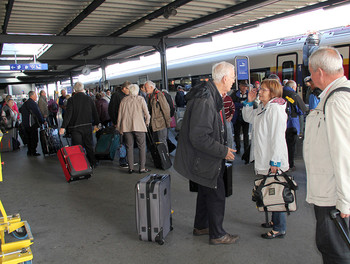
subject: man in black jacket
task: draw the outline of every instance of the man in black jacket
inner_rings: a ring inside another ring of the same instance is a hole
[[[198,191],[196,211],[193,234],[196,235],[209,235],[209,243],[214,245],[223,244],[233,244],[239,239],[238,235],[229,235],[222,227],[225,210],[225,190],[223,176],[224,172],[225,160],[233,160],[235,151],[227,146],[227,138],[223,100],[222,97],[229,92],[235,79],[234,68],[232,64],[225,62],[221,62],[213,66],[212,72],[213,80],[192,88],[186,96],[187,104],[187,109],[185,113],[179,138],[174,167],[180,174],[198,184]]]
[[[40,154],[36,152],[36,150],[38,143],[38,129],[41,124],[46,123],[42,116],[39,109],[37,102],[36,104],[37,99],[37,95],[35,91],[29,91],[29,99],[24,103],[20,109],[22,116],[22,123],[25,129],[25,136],[28,144],[28,148],[27,155],[30,156],[39,156]]]
[[[128,86],[132,83],[128,81],[125,81],[122,85],[120,89],[118,88],[116,92],[114,92],[111,98],[108,108],[108,112],[112,122],[114,126],[116,126],[118,118],[119,107],[121,102],[123,98],[129,95],[129,91]],[[128,166],[126,156],[122,156],[120,155],[119,161],[119,165],[123,168],[128,168]]]
[[[65,133],[65,129],[69,128],[72,138],[72,145],[82,145],[85,149],[87,153],[87,157],[91,165],[94,167],[96,166],[96,160],[94,155],[92,134],[93,130],[92,124],[96,127],[99,123],[99,119],[95,104],[89,96],[85,94],[84,86],[81,82],[77,82],[74,86],[74,91],[77,93],[68,100],[66,109],[65,114],[61,128],[59,132],[61,135]]]
[[[127,81],[125,81],[120,89],[118,88],[112,95],[108,108],[108,112],[110,117],[113,124],[114,125],[116,125],[117,124],[119,108],[121,102],[123,98],[130,94],[129,93],[128,86],[131,85],[131,82]]]

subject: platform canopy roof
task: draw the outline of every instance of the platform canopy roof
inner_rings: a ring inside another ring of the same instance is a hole
[[[182,0],[38,0],[1,0],[0,5],[0,21],[1,25],[0,46],[2,52],[0,56],[0,66],[15,63],[33,63],[35,58],[37,63],[48,63],[48,70],[44,71],[0,72],[0,83],[46,83],[66,79],[80,74],[83,68],[87,66],[92,69],[120,62],[137,59],[139,56],[155,52],[163,37],[167,47],[181,46],[192,43],[210,41],[211,36],[226,32],[243,30],[268,21],[313,10],[342,4],[349,1],[339,0],[301,0],[295,1],[285,0]],[[38,54],[17,55],[13,54],[5,55],[3,48],[4,43],[48,44],[43,46]]]

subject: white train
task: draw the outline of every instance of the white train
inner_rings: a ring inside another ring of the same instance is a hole
[[[285,38],[277,40],[254,44],[242,47],[217,51],[203,55],[190,57],[173,61],[168,64],[168,70],[169,90],[174,92],[178,85],[187,86],[195,85],[198,81],[202,81],[210,77],[211,68],[214,63],[222,61],[234,62],[235,56],[248,56],[250,63],[250,82],[259,81],[273,73],[278,75],[281,79],[293,79],[298,83],[299,93],[303,93],[303,79],[309,74],[306,65],[308,57],[315,46],[333,46],[337,48],[343,56],[344,62],[345,75],[349,78],[350,31],[350,27],[342,27],[323,31],[318,33]],[[126,80],[136,83],[142,83],[148,79],[160,84],[161,76],[160,67],[159,63],[145,69],[140,68],[118,75],[109,77],[108,81],[111,86],[119,85]],[[89,83],[87,87],[98,84]]]

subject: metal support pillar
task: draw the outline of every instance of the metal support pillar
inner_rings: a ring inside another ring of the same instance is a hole
[[[74,85],[73,80],[73,75],[71,71],[70,76],[70,82],[72,89]]]
[[[154,48],[160,53],[161,59],[161,67],[162,85],[162,89],[166,89],[168,92],[168,83],[167,68],[166,49],[166,42],[164,37],[162,38],[161,39],[159,45],[156,47]]]
[[[109,85],[106,77],[106,63],[104,62],[101,63],[102,77],[102,87],[100,87],[100,91],[103,91],[109,89]]]

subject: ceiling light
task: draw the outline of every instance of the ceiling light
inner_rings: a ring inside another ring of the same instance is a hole
[[[176,16],[177,15],[177,11],[175,7],[169,7],[165,9],[163,14],[164,18],[168,19],[168,18],[172,16]]]

